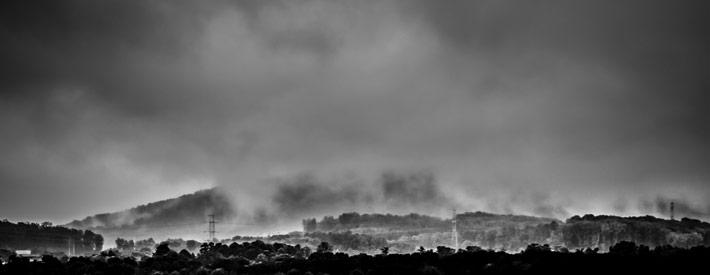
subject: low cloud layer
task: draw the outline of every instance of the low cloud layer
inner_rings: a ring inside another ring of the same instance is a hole
[[[295,177],[294,179],[282,181],[272,198],[272,203],[276,206],[274,210],[274,215],[282,216],[290,216],[297,219],[306,215],[310,215],[340,211],[359,207],[373,202],[374,198],[361,185],[348,185],[340,183],[327,182],[323,182],[311,174],[303,174]]]
[[[431,173],[421,172],[406,174],[402,174],[392,171],[383,173],[380,179],[380,183],[382,186],[382,194],[386,202],[398,207],[418,207],[422,208],[431,207],[445,207],[451,205],[451,200],[444,195],[437,184],[435,176]]]
[[[419,171],[415,172],[407,171],[387,171],[382,173],[372,181],[368,181],[359,176],[342,177],[328,180],[323,179],[312,173],[302,174],[289,179],[281,180],[272,198],[273,208],[271,212],[275,220],[287,218],[296,219],[326,215],[337,215],[344,212],[360,211],[367,212],[408,213],[415,212],[429,214],[441,214],[451,210],[456,204],[443,193],[436,181],[436,177],[432,172]]]
[[[687,197],[688,215],[707,217],[710,194],[710,113],[707,109],[710,67],[710,5],[705,1],[592,1],[541,1],[522,3],[507,1],[246,1],[105,1],[71,0],[58,2],[10,1],[0,9],[0,136],[0,217],[65,222],[92,214],[118,210],[212,186],[224,186],[244,214],[259,211],[266,220],[272,211],[320,210],[326,206],[309,204],[314,200],[343,205],[372,205],[373,211],[391,206],[427,205],[449,211],[437,203],[445,199],[458,208],[557,216],[582,213],[643,214],[657,208],[643,206],[648,197]],[[314,197],[297,197],[305,191]],[[415,188],[400,182],[416,182]]]

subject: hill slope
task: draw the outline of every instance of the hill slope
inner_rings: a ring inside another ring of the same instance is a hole
[[[192,235],[199,233],[203,230],[207,215],[213,214],[219,217],[231,217],[234,213],[231,200],[216,188],[212,188],[174,198],[142,205],[123,211],[99,214],[70,222],[65,226],[81,229],[87,229],[107,235],[108,237],[125,236],[136,238],[146,237]]]

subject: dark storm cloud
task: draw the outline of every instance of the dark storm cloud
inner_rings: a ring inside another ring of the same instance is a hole
[[[426,1],[411,3],[404,1],[403,5],[410,7],[415,18],[424,22],[450,47],[491,67],[482,72],[467,69],[471,63],[457,61],[453,75],[482,74],[484,79],[475,79],[470,84],[473,94],[512,97],[529,100],[531,106],[542,100],[539,106],[523,112],[532,116],[520,120],[527,121],[534,136],[528,140],[530,146],[545,144],[545,155],[552,153],[557,168],[547,172],[559,175],[570,175],[565,185],[576,186],[592,185],[594,189],[616,189],[615,185],[653,189],[663,193],[677,186],[691,185],[707,194],[710,131],[710,112],[704,106],[710,99],[708,94],[710,65],[710,31],[707,17],[702,15],[710,11],[710,5],[703,1],[666,2],[662,1],[545,1],[520,3],[509,1],[455,1],[450,5],[439,5]],[[529,86],[514,87],[522,83]],[[536,161],[543,161],[540,154]]]
[[[274,211],[313,211],[342,202],[347,210],[393,211],[419,205],[555,216],[593,212],[640,214],[651,210],[636,203],[646,197],[678,195],[702,209],[707,208],[710,154],[710,113],[707,106],[710,69],[709,7],[706,1],[525,1],[372,1],[69,1],[10,1],[0,9],[0,148],[3,153],[0,163],[0,215],[68,220],[100,212],[110,211],[212,185],[229,186],[239,210],[267,221]],[[384,171],[436,171],[436,177],[409,173],[381,176]],[[275,180],[297,178],[305,171],[315,171],[311,180]],[[338,178],[354,173],[357,183]],[[267,206],[264,198],[275,198],[276,207]],[[24,202],[32,207],[13,207]]]
[[[201,14],[207,13],[206,7],[186,1],[95,1],[72,0],[68,1],[13,1],[5,2],[0,15],[1,21],[0,35],[2,39],[2,61],[3,85],[14,84],[21,87],[29,85],[56,84],[47,82],[87,81],[105,77],[100,74],[109,72],[117,65],[121,66],[121,57],[139,52],[147,52],[152,55],[178,55],[192,44],[203,24]],[[33,89],[12,90],[5,88],[3,93],[32,91]]]
[[[99,203],[95,198],[98,193],[127,192],[121,185],[133,190],[151,180],[131,184],[124,182],[130,179],[105,174],[105,164],[118,167],[120,163],[101,163],[105,161],[125,161],[120,158],[109,160],[96,157],[110,151],[109,147],[124,147],[122,143],[135,143],[135,138],[140,134],[151,135],[131,119],[157,113],[169,107],[165,87],[152,86],[146,80],[162,76],[157,72],[166,69],[165,62],[188,53],[198,39],[212,8],[185,1],[10,1],[3,3],[0,12],[0,72],[3,76],[0,82],[0,113],[3,133],[0,137],[4,154],[0,171],[4,192],[3,200],[15,205],[21,201],[31,206],[2,214],[49,219],[68,219],[82,205],[67,205],[72,197],[79,196],[85,204]],[[155,147],[170,148],[162,151],[175,151],[177,143],[167,140]],[[168,71],[170,82],[176,80],[175,70]],[[60,202],[57,207],[47,203],[50,197]],[[158,168],[172,166],[153,163]],[[115,209],[107,204],[102,210]],[[185,161],[180,158],[173,158],[178,163]],[[192,150],[181,146],[180,150]],[[136,166],[126,161],[127,166]],[[30,208],[41,208],[37,212]]]
[[[707,93],[710,83],[707,77],[710,62],[708,18],[703,15],[710,11],[707,1],[684,1],[680,3],[661,1],[544,1],[520,3],[513,1],[452,1],[447,6],[427,1],[404,1],[403,5],[411,8],[415,17],[424,21],[450,46],[464,53],[495,56],[490,73],[520,74],[520,78],[543,77],[550,89],[564,89],[547,95],[533,87],[514,92],[525,93],[538,93],[555,107],[542,114],[542,126],[559,138],[560,145],[582,154],[596,154],[645,139],[652,143],[685,143],[689,141],[696,145],[710,137],[710,112],[702,106],[710,97]],[[566,79],[559,79],[548,73],[559,73],[553,63],[573,63],[565,66],[578,66],[589,72],[577,83],[565,83]],[[621,79],[606,79],[601,75],[593,75],[598,68]],[[585,146],[585,134],[604,145]],[[494,76],[493,87],[505,84],[499,78]],[[707,153],[707,143],[698,148]],[[695,158],[706,154],[690,154]],[[570,114],[577,117],[560,118]],[[703,162],[695,162],[695,166],[701,166]]]

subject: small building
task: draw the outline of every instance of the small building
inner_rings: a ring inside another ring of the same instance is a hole
[[[41,260],[41,255],[33,254],[32,255],[31,250],[16,250],[15,253],[18,257],[29,258],[30,262],[42,261]]]
[[[30,256],[31,254],[31,250],[16,250],[15,253],[18,256]]]

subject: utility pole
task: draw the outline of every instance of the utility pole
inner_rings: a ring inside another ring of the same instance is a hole
[[[209,237],[208,242],[212,242],[215,239],[216,227],[215,215],[214,214],[210,214],[209,216],[208,214],[209,219],[208,224],[208,229]]]
[[[457,219],[456,210],[454,207],[453,211],[452,224],[452,243],[455,250],[456,251],[458,251],[459,247],[458,248],[459,243],[458,240],[457,223]]]

